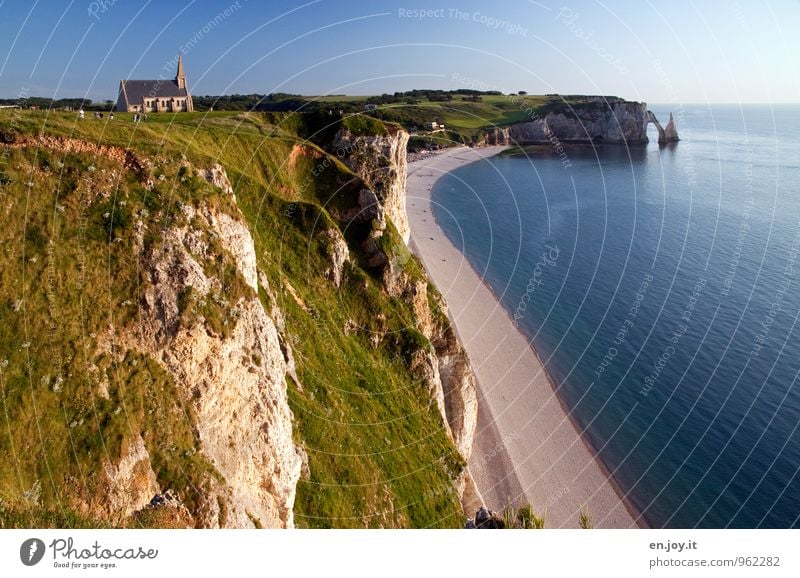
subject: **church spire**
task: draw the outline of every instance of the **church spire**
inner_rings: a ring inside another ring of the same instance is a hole
[[[179,88],[184,89],[186,88],[186,82],[182,58],[182,54],[179,54],[179,58],[177,68],[176,82],[177,82]]]

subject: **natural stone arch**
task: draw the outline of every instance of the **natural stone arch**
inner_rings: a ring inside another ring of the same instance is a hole
[[[677,130],[672,113],[670,115],[666,128],[662,127],[660,123],[653,112],[648,110],[647,112],[648,118],[648,123],[654,124],[658,132],[658,144],[665,144],[680,141]]]

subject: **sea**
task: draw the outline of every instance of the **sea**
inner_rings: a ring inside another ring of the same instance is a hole
[[[650,105],[663,125],[672,111],[682,141],[660,148],[651,124],[648,146],[579,146],[538,152],[527,157],[496,157],[466,165],[438,179],[432,191],[435,218],[456,247],[460,248],[532,343],[580,432],[648,526],[660,528],[795,528],[800,526],[800,251],[800,105]]]

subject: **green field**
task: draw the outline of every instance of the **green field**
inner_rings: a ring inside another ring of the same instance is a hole
[[[503,126],[530,119],[540,107],[550,102],[550,98],[543,96],[532,96],[480,95],[481,102],[464,101],[464,95],[454,95],[452,100],[444,102],[429,101],[423,98],[404,98],[402,102],[396,102],[377,105],[377,109],[367,114],[384,121],[398,124],[407,130],[417,129],[423,134],[425,124],[435,120],[446,125],[446,133],[437,133],[435,138],[444,143],[467,143],[478,137],[487,129],[498,126]],[[329,97],[305,97],[325,106],[334,107],[338,103],[346,108],[364,114],[363,106],[376,97],[352,97],[333,96]]]

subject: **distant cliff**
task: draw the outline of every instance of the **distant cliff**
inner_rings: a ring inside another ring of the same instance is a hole
[[[507,127],[498,127],[487,130],[485,137],[486,144],[514,145],[519,146],[545,144],[557,146],[565,144],[618,144],[639,145],[648,143],[647,126],[652,121],[659,131],[659,142],[672,142],[678,140],[674,120],[670,118],[669,133],[662,129],[654,114],[647,109],[646,103],[627,101],[622,99],[599,97],[587,97],[585,101],[568,104],[550,103],[537,111],[531,111],[530,120],[513,124]]]

